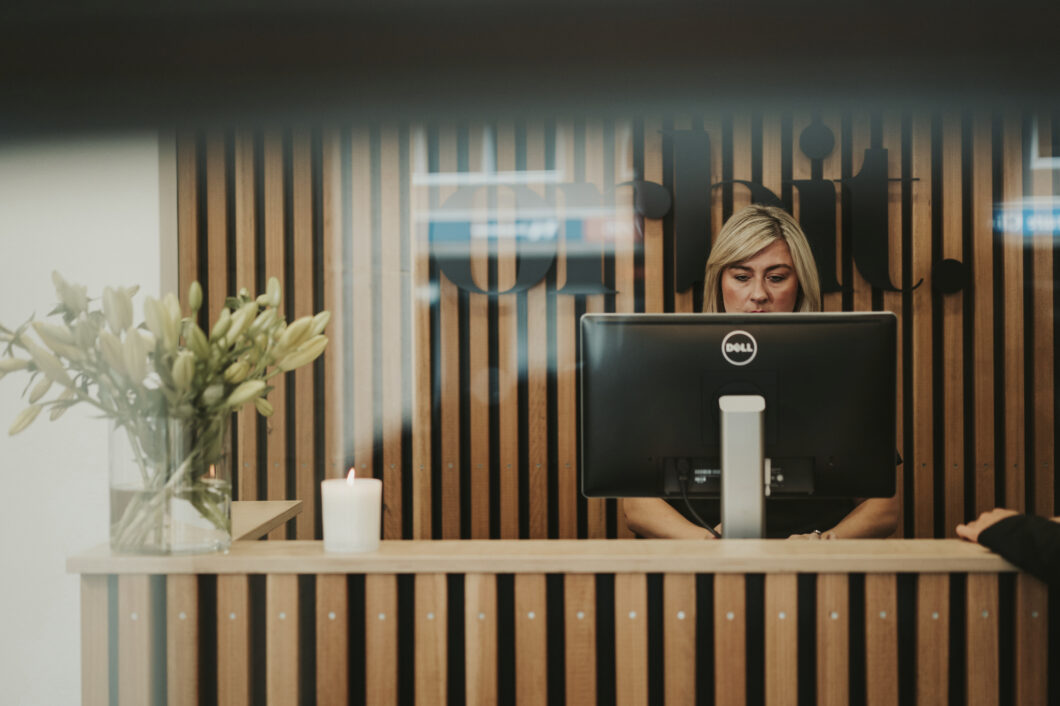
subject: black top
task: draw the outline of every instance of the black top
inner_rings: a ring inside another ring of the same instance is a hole
[[[1001,520],[980,533],[978,541],[1021,569],[1054,586],[1060,586],[1060,524],[1039,516],[1023,515],[1015,515]]]
[[[767,538],[785,538],[791,535],[811,532],[815,530],[826,531],[831,529],[856,507],[855,500],[844,498],[767,498],[765,513]],[[690,503],[702,519],[713,527],[720,523],[720,502],[716,500],[694,500]],[[680,499],[668,499],[667,502],[691,522],[698,525],[698,521],[688,510],[684,501]],[[724,537],[724,526],[721,533]]]

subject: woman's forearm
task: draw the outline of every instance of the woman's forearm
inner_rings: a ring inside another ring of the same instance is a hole
[[[620,501],[628,527],[643,538],[670,538],[695,539],[714,538],[708,530],[688,521],[676,510],[660,498],[625,498]]]
[[[897,528],[898,516],[898,501],[896,495],[889,498],[872,498],[864,500],[845,517],[828,533],[839,539],[852,538],[884,538],[893,534]]]

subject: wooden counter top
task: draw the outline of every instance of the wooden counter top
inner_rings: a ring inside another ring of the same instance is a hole
[[[936,573],[959,572],[988,573],[1016,571],[1015,567],[981,546],[953,539],[941,540],[847,540],[825,541],[767,540],[726,540],[719,542],[691,540],[454,540],[383,541],[379,551],[365,554],[324,553],[321,541],[234,542],[229,552],[186,556],[143,556],[115,554],[105,545],[67,559],[67,572],[83,574],[230,574],[425,573],[628,573],[658,572],[681,573]]]

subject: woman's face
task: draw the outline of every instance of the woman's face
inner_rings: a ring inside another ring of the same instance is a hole
[[[725,311],[731,313],[794,312],[799,290],[798,280],[788,245],[782,240],[778,240],[744,261],[728,266],[721,274],[721,293]]]

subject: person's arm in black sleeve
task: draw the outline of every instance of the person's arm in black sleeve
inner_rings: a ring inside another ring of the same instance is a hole
[[[1043,517],[1015,514],[1010,511],[996,510],[984,514],[975,522],[958,526],[958,535],[977,542],[997,553],[1016,566],[1050,584],[1060,586],[1060,524]]]

